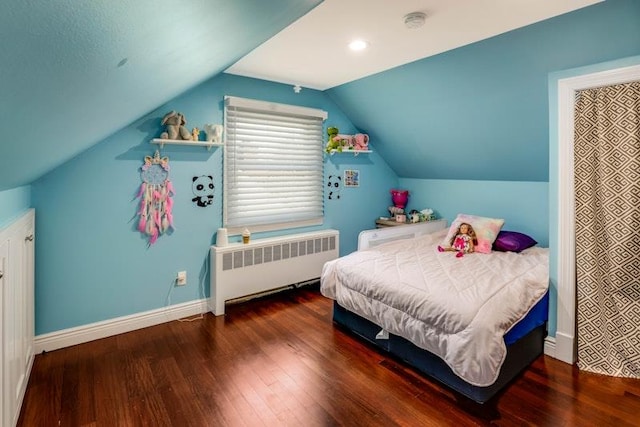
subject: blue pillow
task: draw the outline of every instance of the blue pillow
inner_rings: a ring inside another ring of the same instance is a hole
[[[537,244],[537,241],[531,237],[523,233],[503,230],[499,232],[497,237],[493,244],[492,250],[507,252],[520,252]]]

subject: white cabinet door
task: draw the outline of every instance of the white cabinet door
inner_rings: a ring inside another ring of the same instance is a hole
[[[10,241],[0,242],[0,425],[10,425],[9,412],[9,387],[7,375],[7,369],[4,358],[5,348],[5,327],[4,296],[8,281],[9,242]]]
[[[0,270],[2,274],[0,281],[0,392],[0,426],[14,426],[17,421],[33,361],[34,321],[34,214],[32,210],[5,229],[0,229]]]

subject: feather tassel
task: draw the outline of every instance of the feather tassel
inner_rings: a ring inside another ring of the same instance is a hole
[[[138,227],[138,229],[141,233],[145,233],[146,229],[147,221],[146,215],[141,215]]]
[[[149,219],[146,224],[145,234],[150,235],[152,235],[154,227],[154,225],[153,221]]]
[[[155,243],[156,242],[158,238],[158,233],[156,229],[153,234],[151,236],[149,240],[149,244],[151,245]]]
[[[141,215],[146,214],[147,210],[147,201],[144,199],[142,199],[140,203],[140,205],[138,213],[139,214]]]
[[[136,198],[140,198],[142,196],[146,189],[146,184],[147,183],[143,182],[140,187],[138,192]]]

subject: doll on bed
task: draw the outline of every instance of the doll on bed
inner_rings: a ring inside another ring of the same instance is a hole
[[[461,257],[466,253],[471,253],[474,251],[474,247],[477,243],[477,239],[474,231],[471,225],[467,223],[461,223],[459,226],[457,231],[451,240],[449,247],[438,246],[438,251],[441,252],[449,251],[456,252],[456,257]]]

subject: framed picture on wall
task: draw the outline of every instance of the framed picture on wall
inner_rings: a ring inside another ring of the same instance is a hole
[[[344,186],[347,187],[359,187],[359,171],[357,170],[345,170],[344,173]]]

